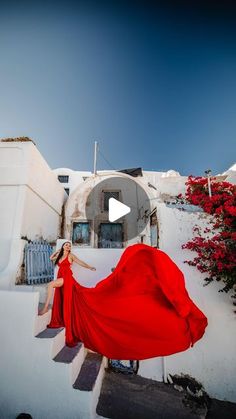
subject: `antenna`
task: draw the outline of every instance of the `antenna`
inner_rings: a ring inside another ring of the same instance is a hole
[[[97,153],[98,143],[99,142],[95,141],[94,146],[94,170],[93,174],[96,175],[97,173],[96,169],[97,159]]]

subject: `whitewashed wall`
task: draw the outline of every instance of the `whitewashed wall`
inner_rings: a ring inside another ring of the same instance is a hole
[[[149,171],[143,170],[143,176],[134,178],[133,179],[140,183],[149,192],[154,194],[155,191],[155,196],[160,197],[161,194],[173,195],[174,196],[180,193],[184,193],[186,188],[185,183],[187,179],[187,176],[182,176],[177,172],[173,170],[170,170],[166,172],[153,171]],[[72,194],[79,185],[83,184],[84,180],[83,177],[92,177],[92,172],[86,171],[76,171],[71,169],[65,168],[58,168],[53,170],[56,176],[61,175],[69,175],[69,183],[62,183],[62,187],[70,189],[70,194]],[[114,170],[98,170],[97,175],[102,177],[109,176],[121,176],[122,174]],[[151,186],[147,186],[149,182],[152,185],[157,188],[156,192]]]
[[[16,275],[22,260],[22,252],[25,242],[21,237],[26,235],[28,239],[34,239],[39,236],[50,241],[57,239],[60,226],[60,217],[62,205],[65,198],[65,193],[57,178],[48,165],[36,147],[32,142],[0,142],[0,229],[1,233],[0,240],[0,248],[2,249],[0,259],[0,288],[7,288],[14,286]]]
[[[228,170],[223,173],[223,175],[227,175],[226,180],[226,181],[231,183],[236,184],[236,163],[234,163]]]
[[[79,184],[84,182],[84,181],[83,177],[89,177],[93,174],[89,171],[78,171],[67,168],[57,168],[53,170],[53,171],[57,177],[60,175],[65,175],[69,176],[69,181],[65,183],[61,183],[64,188],[69,188],[70,194],[76,189]]]
[[[165,357],[166,373],[176,374],[183,373],[189,374],[201,382],[210,396],[231,401],[236,402],[236,359],[235,355],[236,341],[235,329],[236,315],[230,298],[230,294],[220,293],[218,291],[223,284],[213,283],[203,287],[205,274],[202,274],[195,268],[183,263],[184,260],[193,258],[193,252],[181,249],[181,245],[192,238],[192,228],[195,224],[202,225],[207,225],[208,215],[201,213],[189,213],[175,209],[168,208],[163,204],[158,204],[158,217],[160,225],[160,248],[168,254],[175,262],[183,272],[185,276],[186,287],[191,298],[206,315],[209,323],[204,336],[201,340],[196,343],[194,347],[181,353]],[[142,375],[154,378],[157,372],[157,359],[156,358],[149,362],[149,370],[142,371]],[[161,360],[159,360],[158,369],[160,365]]]
[[[60,223],[61,221],[59,217],[61,212],[61,208],[59,211],[54,208],[46,202],[34,191],[30,188],[27,187],[25,191],[24,216],[23,216],[21,230],[21,236],[25,236],[31,240],[38,236],[42,237],[46,240],[51,241],[55,241],[60,233]],[[51,193],[54,195],[54,192]]]
[[[182,176],[177,172],[173,170],[170,170],[166,172],[143,171],[143,177],[139,179],[146,184],[150,183],[152,185],[156,187],[155,196],[160,197],[164,194],[172,196],[175,196],[181,193],[185,193],[186,187],[185,183],[187,180],[187,176]]]
[[[0,238],[0,246],[1,250],[0,255],[0,272],[5,268],[8,262],[10,255],[10,253],[12,234],[14,227],[15,220],[17,216],[16,211],[17,202],[18,198],[18,187],[14,185],[10,187],[6,185],[0,185],[0,229],[1,233]],[[5,207],[7,202],[7,208]]]
[[[35,419],[67,419],[91,419],[95,417],[92,395],[88,392],[75,390],[72,386],[73,382],[72,378],[77,369],[76,365],[54,362],[53,357],[64,347],[65,335],[63,331],[54,339],[40,339],[35,337],[36,322],[38,307],[38,292],[23,292],[0,290],[0,325],[1,345],[0,368],[0,419],[14,419],[21,413],[29,413]]]

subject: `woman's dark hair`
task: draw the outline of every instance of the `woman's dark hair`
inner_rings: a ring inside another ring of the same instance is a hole
[[[68,243],[72,244],[69,242],[71,241],[67,241],[63,243],[61,247],[60,251],[54,263],[56,264],[54,265],[58,264],[58,262],[62,256],[63,254],[64,249],[63,249],[65,244]]]

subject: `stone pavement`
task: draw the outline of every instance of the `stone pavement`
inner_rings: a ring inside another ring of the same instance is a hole
[[[171,385],[162,383],[136,375],[128,375],[117,373],[107,369],[104,378],[100,396],[97,407],[97,414],[106,418],[119,419],[216,419],[236,419],[236,404],[207,399],[200,401],[190,396],[185,390],[180,392]]]
[[[215,399],[211,399],[211,403],[207,414],[206,419],[235,419],[236,417],[236,403],[226,402],[228,401],[222,401]]]

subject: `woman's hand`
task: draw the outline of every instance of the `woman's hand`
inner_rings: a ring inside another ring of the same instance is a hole
[[[56,259],[60,251],[61,250],[59,250],[55,252],[50,256],[50,260],[52,260]]]
[[[51,256],[55,256],[59,254],[60,250],[58,250],[54,252]]]
[[[93,267],[88,268],[93,271],[96,271],[96,269],[97,268]]]

